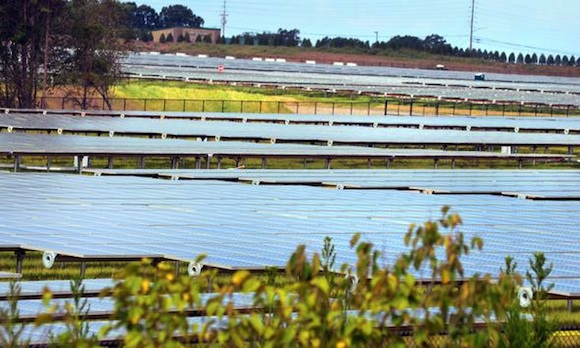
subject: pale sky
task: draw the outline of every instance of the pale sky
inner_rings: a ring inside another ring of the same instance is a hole
[[[229,37],[246,32],[277,32],[278,28],[300,30],[300,38],[310,38],[313,44],[322,37],[350,37],[373,43],[378,36],[379,41],[387,41],[395,35],[410,35],[422,38],[433,33],[441,35],[452,45],[465,48],[469,47],[469,35],[472,0],[303,0],[226,0],[227,21],[225,36]],[[580,56],[580,0],[475,0],[473,48],[519,53],[543,53]],[[185,5],[205,20],[205,27],[221,28],[221,15],[224,5],[224,0],[197,1],[173,0],[130,0],[139,4],[146,4],[160,12],[162,7],[175,4]]]

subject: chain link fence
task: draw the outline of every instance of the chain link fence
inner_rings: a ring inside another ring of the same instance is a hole
[[[388,115],[433,116],[442,115],[473,116],[568,116],[580,114],[579,106],[570,105],[557,105],[510,103],[491,103],[487,102],[430,100],[406,98],[386,98],[373,100],[365,102],[355,101],[350,102],[324,101],[287,101],[231,100],[167,99],[113,98],[106,100],[99,98],[90,98],[83,101],[68,97],[42,97],[36,102],[40,108],[70,110],[80,109],[137,111],[178,112],[227,112],[250,113],[289,114],[359,115],[365,115],[369,116]]]

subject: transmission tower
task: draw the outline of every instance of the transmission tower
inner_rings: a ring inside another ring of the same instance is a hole
[[[224,0],[223,3],[223,12],[220,14],[221,18],[221,23],[222,27],[221,29],[222,37],[226,38],[225,37],[225,28],[227,21],[227,17],[228,15],[226,11],[226,0]]]
[[[469,51],[471,52],[473,48],[473,31],[474,23],[475,5],[475,0],[472,0],[471,9],[470,29],[469,44]]]

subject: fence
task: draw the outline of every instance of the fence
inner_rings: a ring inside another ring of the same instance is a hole
[[[482,116],[486,115],[505,116],[568,116],[580,114],[578,106],[570,105],[557,105],[510,103],[499,103],[464,101],[430,100],[406,98],[379,98],[367,102],[353,101],[283,101],[227,100],[168,99],[109,98],[108,102],[112,110],[122,110],[170,112],[214,112],[310,114],[351,115],[400,115],[423,116],[451,115],[468,116]],[[37,104],[43,108],[56,109],[81,109],[81,104],[77,99],[68,97],[41,97]],[[103,110],[110,108],[103,98],[89,98],[85,103],[86,109]]]

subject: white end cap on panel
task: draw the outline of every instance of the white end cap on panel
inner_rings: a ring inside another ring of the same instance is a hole
[[[190,262],[188,266],[188,272],[189,276],[194,277],[200,276],[203,266],[204,265],[198,262]]]
[[[42,260],[44,267],[48,269],[52,268],[56,259],[57,255],[56,253],[49,251],[45,251],[42,256]]]

